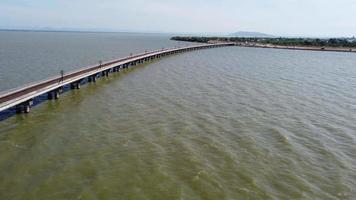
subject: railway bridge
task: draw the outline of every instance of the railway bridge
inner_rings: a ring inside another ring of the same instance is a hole
[[[69,85],[71,89],[80,89],[81,84],[83,83],[85,79],[90,83],[96,82],[97,78],[109,76],[109,73],[116,73],[123,69],[156,59],[170,55],[201,49],[221,47],[234,45],[234,43],[218,43],[214,44],[202,44],[184,47],[158,50],[135,55],[119,59],[109,61],[105,63],[101,63],[98,65],[90,66],[64,74],[41,81],[29,84],[19,88],[0,93],[0,112],[10,108],[15,107],[17,113],[29,113],[35,97],[46,94],[49,100],[54,100],[59,98],[64,86]]]

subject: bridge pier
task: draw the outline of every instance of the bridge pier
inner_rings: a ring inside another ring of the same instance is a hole
[[[47,93],[47,98],[48,100],[52,100],[53,98],[53,92],[51,91]]]
[[[16,105],[16,113],[29,113],[32,105],[33,105],[33,99],[31,99],[18,105]]]
[[[55,99],[59,99],[60,93],[59,89],[58,89],[54,91],[54,97]]]
[[[94,82],[95,84],[96,80],[97,74],[93,75],[92,75],[88,77],[88,82]]]
[[[59,99],[60,94],[62,90],[62,88],[57,88],[59,89],[56,89],[47,93],[47,96],[49,100],[55,99]]]
[[[104,70],[106,71],[102,71],[102,77],[106,77],[104,76],[108,77],[109,75],[109,70]]]
[[[74,82],[70,84],[70,88],[73,89],[80,89],[81,85],[80,82],[82,81],[76,81],[78,82]]]

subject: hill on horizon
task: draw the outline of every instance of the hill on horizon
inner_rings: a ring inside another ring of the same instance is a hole
[[[241,31],[240,31],[238,32],[236,32],[229,35],[229,36],[234,37],[254,37],[267,38],[265,37],[271,38],[276,37],[276,36],[264,33],[258,32]]]

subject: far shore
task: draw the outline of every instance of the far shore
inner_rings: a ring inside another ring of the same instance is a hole
[[[316,51],[320,51],[339,52],[343,52],[356,53],[356,48],[348,48],[330,47],[320,47],[314,46],[316,47],[306,46],[283,46],[279,45],[261,44],[240,44],[236,43],[236,46],[248,47],[259,48],[269,48],[278,49],[297,50]]]
[[[230,42],[235,43],[236,46],[248,47],[263,48],[285,49],[290,50],[296,50],[319,51],[342,52],[356,53],[356,37],[348,38],[330,38],[326,39],[314,38],[252,38],[230,37],[214,37],[180,36],[176,36],[171,38],[171,40],[203,43],[213,43]]]

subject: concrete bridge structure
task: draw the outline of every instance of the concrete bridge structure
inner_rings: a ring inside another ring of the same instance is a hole
[[[70,89],[80,89],[81,84],[85,79],[89,82],[92,83],[96,82],[97,78],[109,76],[109,73],[116,73],[123,69],[166,56],[189,51],[210,48],[229,46],[235,45],[232,43],[218,43],[216,44],[205,44],[183,47],[153,51],[127,57],[106,62],[107,63],[100,63],[99,65],[91,66],[44,80],[39,82],[29,84],[19,88],[0,93],[0,112],[10,108],[15,107],[17,113],[29,113],[33,103],[33,99],[43,94],[47,94],[49,100],[58,99],[63,90],[63,86],[70,85]]]

